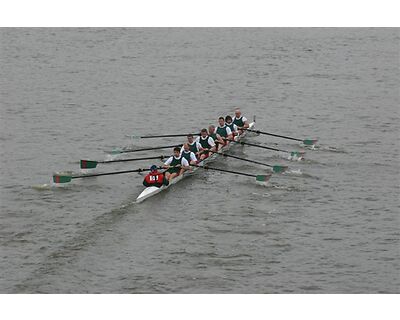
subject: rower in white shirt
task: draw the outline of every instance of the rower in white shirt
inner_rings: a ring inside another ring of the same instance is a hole
[[[189,134],[187,137],[187,142],[189,146],[190,151],[192,151],[195,155],[197,159],[198,157],[199,159],[202,148],[201,144],[194,138],[192,134]],[[183,150],[183,147],[182,148]]]
[[[165,172],[165,177],[170,181],[174,178],[182,174],[185,170],[189,170],[190,169],[188,161],[181,155],[180,148],[176,146],[173,150],[173,156],[167,159],[168,160],[164,163],[163,168],[167,169]]]
[[[188,161],[190,165],[196,165],[198,162],[195,153],[190,150],[190,148],[189,143],[184,143],[181,149],[181,155]]]
[[[238,126],[239,134],[242,134],[243,132],[243,128],[247,129],[248,127],[249,129],[249,122],[246,117],[242,116],[240,109],[236,108],[235,111],[235,116],[233,120],[233,123]]]
[[[230,129],[233,135],[233,137],[237,136],[239,134],[237,125],[233,123],[233,120],[231,116],[229,115],[228,114],[225,118],[225,123]]]
[[[225,140],[231,140],[233,139],[233,135],[230,128],[225,124],[225,120],[224,117],[219,117],[218,121],[219,125],[217,127],[215,132],[217,136],[219,142],[218,149],[219,150],[229,142]]]
[[[211,151],[212,152],[216,152],[216,145],[214,139],[208,134],[207,129],[206,130],[205,128],[201,130],[201,134],[196,140],[201,146],[202,150],[200,151],[201,155],[200,154],[199,160],[201,161],[208,157]]]
[[[208,135],[213,139],[216,144],[223,143],[221,136],[217,135],[216,131],[216,127],[214,125],[210,125],[208,128]]]

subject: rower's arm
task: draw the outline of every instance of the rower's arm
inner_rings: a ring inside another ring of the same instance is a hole
[[[243,117],[242,119],[244,123],[243,128],[247,129],[248,127],[249,129],[249,122],[247,118]]]
[[[168,169],[169,168],[172,161],[172,158],[174,157],[171,157],[167,159],[167,160],[162,167]]]
[[[211,147],[215,147],[215,142],[213,138],[211,137],[208,138],[208,143]]]
[[[188,161],[184,158],[182,158],[181,165],[183,169],[190,169],[190,166]]]
[[[229,127],[227,127],[226,130],[228,136],[227,136],[229,140],[233,139],[233,134]]]
[[[196,156],[192,151],[190,155],[190,160],[196,162],[197,162],[197,160]]]

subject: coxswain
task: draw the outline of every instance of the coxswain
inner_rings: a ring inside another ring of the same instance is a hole
[[[146,187],[150,187],[152,186],[160,188],[164,185],[167,186],[169,183],[163,172],[159,172],[157,166],[153,164],[150,168],[150,173],[148,173],[145,177],[143,181],[143,185]]]
[[[235,116],[233,120],[233,123],[238,127],[239,133],[240,134],[244,133],[243,132],[243,129],[245,129],[249,128],[249,123],[247,119],[243,116],[242,115],[240,109],[236,108],[238,109],[235,109]]]
[[[190,165],[197,165],[198,162],[196,157],[195,153],[190,150],[190,148],[189,143],[184,143],[181,149],[181,155],[188,161]]]
[[[227,127],[229,127],[232,133],[233,137],[237,136],[239,134],[237,125],[233,123],[233,120],[231,116],[229,115],[228,114],[225,118],[225,123]]]
[[[202,161],[203,160],[208,157],[210,152],[216,152],[216,145],[214,140],[209,134],[206,128],[202,129],[199,137],[197,137],[196,141],[200,144],[202,149],[200,152],[200,156],[198,160]]]
[[[170,181],[174,178],[182,174],[186,170],[190,169],[188,161],[181,155],[180,148],[176,146],[173,150],[173,155],[164,163],[163,168],[167,169],[165,173],[167,179]]]
[[[218,147],[218,151],[219,150],[228,143],[227,140],[231,140],[233,139],[233,135],[229,127],[227,126],[226,126],[224,117],[219,117],[218,122],[219,125],[218,126],[215,132],[216,132],[218,140],[220,143]]]

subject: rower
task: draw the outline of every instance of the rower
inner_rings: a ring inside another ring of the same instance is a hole
[[[230,129],[233,135],[233,137],[237,136],[239,134],[237,125],[233,123],[233,120],[231,116],[229,115],[228,114],[225,118],[225,122],[226,126]]]
[[[206,128],[202,129],[199,137],[197,137],[196,141],[197,143],[198,141],[201,146],[202,150],[200,152],[201,154],[199,160],[201,161],[207,158],[208,157],[210,152],[216,152],[216,145],[214,140],[208,133]]]
[[[173,156],[167,159],[168,160],[164,163],[163,168],[167,169],[165,173],[167,179],[170,181],[174,178],[182,174],[185,170],[190,169],[188,161],[181,155],[180,148],[176,146],[173,150]]]
[[[146,175],[143,181],[143,185],[146,187],[150,187],[153,186],[159,188],[163,186],[163,185],[167,186],[169,183],[163,172],[159,172],[156,165],[152,165],[150,168],[150,173]]]
[[[218,139],[216,132],[216,129],[214,125],[210,125],[208,129],[208,135],[213,139],[215,140],[213,141],[217,141]]]
[[[190,148],[189,143],[184,143],[181,149],[181,155],[188,161],[190,165],[197,165],[198,162],[196,157],[195,153],[190,150]]]
[[[216,130],[216,135],[217,133],[218,140],[220,143],[218,147],[218,151],[219,150],[228,143],[226,140],[231,140],[233,139],[233,135],[229,127],[227,126],[226,126],[224,117],[219,117],[218,122],[219,124]]]
[[[190,151],[192,151],[198,159],[199,155],[200,157],[200,152],[202,149],[202,147],[200,143],[194,139],[193,135],[192,134],[188,134],[190,135],[187,135],[187,138]],[[182,147],[181,152],[183,148],[184,147]]]
[[[249,123],[247,119],[248,118],[243,117],[239,108],[236,108],[235,111],[235,116],[233,120],[233,123],[238,127],[239,133],[240,134],[244,133],[242,129],[245,128],[245,129],[249,128]]]
[[[215,142],[217,146],[217,150],[219,150],[220,147],[218,146],[224,145],[224,141],[220,135],[216,133],[216,127],[214,125],[210,125],[209,128],[208,133],[209,131],[209,136],[214,139],[214,143]]]

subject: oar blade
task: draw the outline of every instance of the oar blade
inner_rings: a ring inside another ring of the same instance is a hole
[[[256,175],[256,181],[259,182],[266,182],[270,179],[271,175],[269,174],[265,175]]]
[[[117,155],[123,153],[123,150],[115,148],[116,149],[112,149],[110,153],[112,155]]]
[[[60,184],[67,183],[71,182],[72,178],[73,177],[69,175],[59,174],[54,174],[53,177],[53,182],[57,184]]]
[[[274,165],[273,168],[273,172],[276,173],[282,173],[288,170],[288,166],[276,165]]]
[[[80,168],[83,169],[92,169],[96,168],[98,163],[97,161],[85,160],[80,160]]]
[[[307,146],[312,146],[316,144],[318,140],[316,139],[305,139],[304,141],[303,139],[303,144]]]

